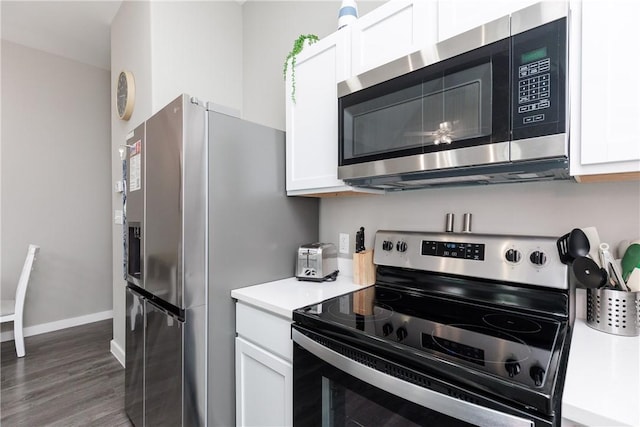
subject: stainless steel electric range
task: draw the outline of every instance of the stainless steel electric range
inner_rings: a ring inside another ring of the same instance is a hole
[[[299,426],[510,426],[559,426],[562,393],[574,315],[574,290],[570,285],[566,266],[560,262],[555,238],[548,237],[393,231],[377,231],[373,258],[377,268],[376,285],[294,311],[292,333],[294,344],[293,381],[294,407],[294,425]]]

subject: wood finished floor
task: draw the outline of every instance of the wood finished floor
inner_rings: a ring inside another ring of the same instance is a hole
[[[103,426],[107,427],[132,426],[124,411],[124,369],[110,353],[109,347],[112,336],[112,320],[107,320],[81,326],[25,338],[26,354],[25,358],[17,358],[13,341],[0,343],[0,426],[5,427],[23,426],[28,427],[53,426]]]

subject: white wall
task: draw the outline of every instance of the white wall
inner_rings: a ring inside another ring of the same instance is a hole
[[[13,296],[29,243],[39,244],[41,248],[27,293],[25,309],[25,326],[31,329],[67,319],[99,313],[100,318],[110,317],[112,304],[110,229],[110,186],[109,71],[6,41],[2,41],[2,132],[1,187],[2,229],[1,253],[3,297]]]

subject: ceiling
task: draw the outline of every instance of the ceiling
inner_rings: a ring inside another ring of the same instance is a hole
[[[110,69],[110,25],[121,4],[122,0],[46,1],[13,1],[1,0],[0,4],[1,24],[1,34],[3,39],[105,69]]]

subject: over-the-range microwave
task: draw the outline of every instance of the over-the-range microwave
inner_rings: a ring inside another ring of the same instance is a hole
[[[524,9],[347,80],[338,84],[339,128],[339,158],[338,177],[350,185],[389,190],[402,190],[433,186],[515,182],[569,178],[568,163],[568,54],[569,6],[562,2],[544,2]]]

